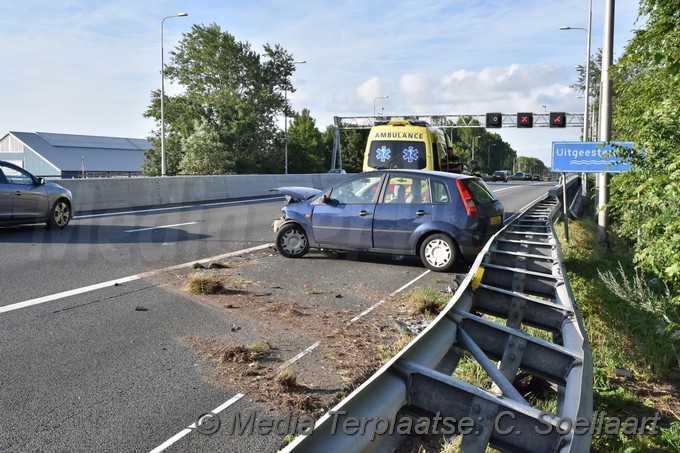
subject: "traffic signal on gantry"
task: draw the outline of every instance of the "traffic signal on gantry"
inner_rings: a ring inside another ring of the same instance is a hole
[[[520,127],[529,128],[533,127],[533,113],[530,113],[524,112],[522,113],[517,113],[517,127],[520,128]]]
[[[486,127],[489,128],[501,128],[502,126],[502,113],[498,112],[498,113],[493,112],[495,113],[486,113]]]
[[[549,127],[553,128],[554,127],[566,127],[566,113],[564,112],[550,112],[549,123]]]

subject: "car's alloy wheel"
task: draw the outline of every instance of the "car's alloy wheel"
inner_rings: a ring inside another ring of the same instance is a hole
[[[71,218],[71,212],[69,204],[63,200],[58,200],[53,206],[51,210],[49,218],[48,217],[47,225],[52,228],[64,228],[69,222]]]
[[[300,225],[294,224],[284,224],[279,230],[276,237],[276,248],[281,255],[288,258],[296,258],[304,256],[309,251],[309,244],[307,236],[304,230]]]
[[[434,271],[443,272],[449,271],[456,263],[459,257],[459,253],[457,247],[449,236],[442,234],[436,234],[427,238],[422,244],[420,248],[420,254],[421,260],[426,267]]]

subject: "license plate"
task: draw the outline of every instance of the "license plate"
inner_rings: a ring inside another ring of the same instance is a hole
[[[497,225],[501,223],[501,217],[499,216],[492,216],[491,219],[491,224],[493,225]]]

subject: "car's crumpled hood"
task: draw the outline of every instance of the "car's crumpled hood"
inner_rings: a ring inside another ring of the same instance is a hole
[[[304,187],[290,186],[288,187],[281,187],[272,189],[272,191],[277,191],[283,195],[289,196],[292,200],[303,201],[308,199],[322,192],[318,189],[309,187]]]

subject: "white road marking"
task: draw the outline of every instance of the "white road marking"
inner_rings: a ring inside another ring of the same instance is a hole
[[[237,251],[198,260],[193,260],[189,262],[139,274],[108,281],[51,295],[41,297],[0,307],[0,314],[69,297],[124,283],[133,281],[148,277],[164,272],[190,267],[197,263],[204,263],[223,259],[271,247],[272,244],[261,245]]]
[[[303,357],[320,345],[321,343],[322,342],[318,341],[298,354],[282,364],[278,369],[280,371],[284,369],[295,362]]]
[[[190,433],[197,427],[195,423],[181,431],[148,453],[159,453]],[[297,361],[318,347],[322,343],[318,341],[287,361],[278,368],[279,371]],[[399,293],[429,273],[431,270],[427,270],[401,287],[390,294],[390,297]],[[233,398],[211,412],[216,415],[234,402],[245,395],[239,393]],[[385,298],[366,310],[350,321],[349,325],[369,313],[377,307],[385,302]]]
[[[349,325],[355,322],[372,311],[376,308],[384,303],[386,299],[383,299],[378,302],[350,320]],[[414,283],[418,280],[422,278],[430,272],[430,270],[428,270],[423,273],[390,294],[389,297],[391,297],[401,292],[408,287]]]
[[[198,222],[189,222],[187,223],[176,224],[170,225],[156,226],[152,227],[127,230],[123,231],[126,233],[140,232],[145,231],[158,229],[171,228],[181,226],[196,224]]]
[[[0,307],[0,314],[76,295],[81,294],[116,285],[137,280],[164,272],[193,266],[196,263],[203,263],[227,258],[270,247],[273,244],[263,244],[263,245],[202,259],[139,274],[67,291]],[[196,423],[192,423],[189,427],[182,430],[149,452],[151,453],[160,453],[196,429]],[[283,369],[306,355],[319,346],[322,342],[317,342],[283,364],[279,369]],[[217,415],[246,395],[240,393],[210,412]],[[430,272],[429,269],[389,295],[392,296],[399,293]],[[351,320],[350,324],[364,316],[386,301],[382,300]],[[141,230],[130,230],[129,232]]]
[[[181,431],[174,436],[169,439],[162,444],[150,451],[150,453],[159,453],[175,443],[196,429],[196,421],[187,428]],[[211,412],[212,414],[217,415],[225,409],[232,405],[246,395],[239,393],[212,411]]]

